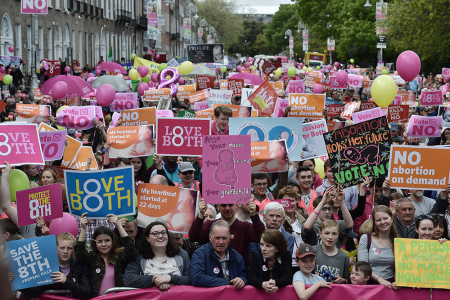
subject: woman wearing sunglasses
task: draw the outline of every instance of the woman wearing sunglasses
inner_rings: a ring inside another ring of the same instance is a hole
[[[145,239],[143,239],[139,248],[139,253],[132,262],[129,263],[125,271],[124,278],[125,286],[139,288],[157,287],[160,291],[170,289],[170,285],[191,285],[190,272],[190,261],[187,252],[180,248],[163,222],[155,221],[147,226],[144,233]]]

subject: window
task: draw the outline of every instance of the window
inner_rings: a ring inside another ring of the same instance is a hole
[[[82,41],[82,33],[80,30],[79,35],[78,56],[78,60],[81,66],[83,66],[83,57],[82,48],[83,50]]]
[[[15,27],[15,31],[16,35],[15,40],[15,52],[16,56],[22,57],[22,39],[21,24],[16,24]]]
[[[53,44],[52,33],[52,29],[50,28],[51,29],[47,29],[47,41],[48,53],[46,58],[48,58],[50,60],[54,59],[53,58]]]
[[[55,8],[56,10],[60,10],[60,1],[62,0],[55,0]]]

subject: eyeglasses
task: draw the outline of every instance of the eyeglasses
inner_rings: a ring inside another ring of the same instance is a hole
[[[253,184],[259,187],[263,187],[268,185],[268,183],[266,182],[264,183],[259,183]]]
[[[165,231],[158,232],[154,231],[156,232],[150,232],[149,234],[157,238],[160,234],[163,238],[164,237],[167,236],[167,232]]]
[[[191,175],[195,172],[191,170],[189,171],[181,172],[182,175],[189,175],[187,174]]]
[[[421,215],[416,218],[419,220],[427,219],[433,221],[434,221],[432,216],[430,215]]]
[[[324,207],[320,210],[323,211],[332,211],[332,207]]]

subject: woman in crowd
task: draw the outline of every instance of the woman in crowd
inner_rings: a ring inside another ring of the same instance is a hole
[[[264,289],[267,293],[272,294],[276,292],[278,288],[286,286],[290,284],[292,280],[291,254],[287,249],[287,243],[283,235],[279,230],[271,229],[266,229],[261,237],[260,244],[260,250],[252,252],[250,259],[248,279],[249,284],[255,287]]]
[[[176,242],[163,222],[155,221],[147,226],[144,233],[145,239],[143,239],[139,248],[139,253],[127,267],[124,276],[124,282],[126,286],[140,288],[156,287],[161,290],[166,290],[170,288],[170,285],[191,285],[190,272],[190,261],[188,255]]]
[[[443,214],[430,214],[433,216],[434,230],[434,238],[432,239],[439,240],[443,239],[447,240],[449,239],[448,230],[448,224],[447,220]]]
[[[215,207],[213,205],[209,204],[207,204],[207,210],[205,212],[205,217],[204,222],[208,221],[209,220],[215,220],[216,218],[217,213]]]
[[[444,222],[445,222],[445,218],[438,215],[433,216],[429,215],[420,215],[417,219],[415,226],[415,239],[439,240],[440,243],[446,242],[448,237],[448,230],[449,229],[445,230],[447,224],[442,222],[444,218]]]
[[[135,157],[130,159],[131,164],[134,168],[134,177],[136,184],[144,183],[148,183],[149,181],[149,177],[147,173],[147,169],[145,157]]]
[[[124,247],[119,249],[119,241],[111,228],[103,226],[97,227],[92,236],[91,243],[92,252],[88,252],[85,244],[86,234],[86,228],[90,221],[86,218],[87,213],[83,213],[80,219],[81,230],[77,241],[75,245],[75,254],[78,260],[82,263],[88,265],[90,273],[92,285],[92,292],[93,296],[98,296],[107,290],[114,287],[124,287],[122,275],[128,263],[135,257],[136,253],[135,247],[132,238],[128,236],[121,224],[120,220],[114,215],[110,214],[106,216],[109,223],[113,223],[120,233],[121,239]]]
[[[368,262],[371,266],[373,270],[371,278],[372,281],[383,285],[390,289],[396,289],[395,282],[395,269],[394,246],[394,240],[397,236],[397,231],[393,219],[393,215],[391,211],[387,206],[379,205],[374,208],[372,214],[372,230],[371,234],[366,234],[361,237],[358,250],[358,260]]]

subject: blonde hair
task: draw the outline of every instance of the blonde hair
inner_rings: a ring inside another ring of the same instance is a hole
[[[372,230],[372,219],[367,219],[362,225],[359,230],[360,235],[366,234],[370,234]]]
[[[71,241],[74,245],[76,240],[75,238],[71,233],[65,232],[63,232],[59,234],[58,235],[56,238],[56,242],[58,246],[59,242],[64,240]]]

